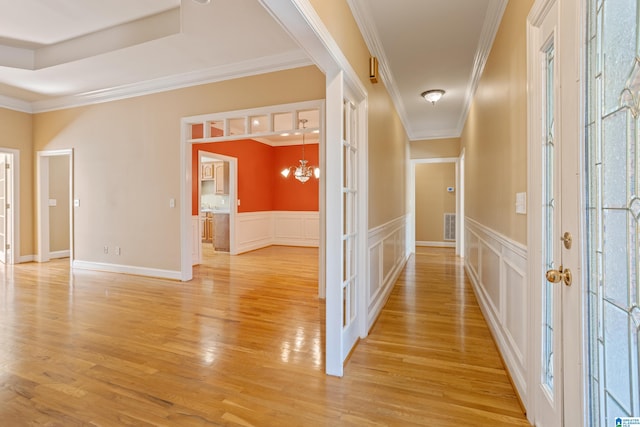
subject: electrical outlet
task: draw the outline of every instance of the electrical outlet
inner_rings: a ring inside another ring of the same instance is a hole
[[[108,254],[108,247],[106,244],[103,249],[104,253],[104,254]]]
[[[115,250],[115,254],[117,255],[121,255],[121,249],[120,247],[116,247]]]

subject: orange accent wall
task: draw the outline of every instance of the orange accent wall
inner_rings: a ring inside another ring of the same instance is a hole
[[[303,184],[291,177],[285,178],[279,173],[283,168],[297,164],[301,154],[301,146],[272,147],[253,140],[238,140],[238,141],[192,144],[192,155],[193,182],[192,191],[192,215],[198,215],[198,200],[199,196],[198,181],[198,150],[238,158],[238,194],[241,204],[238,208],[238,212],[251,212],[277,210],[302,211],[317,211],[319,204],[318,198],[319,190],[318,180],[314,178]],[[318,165],[318,144],[305,145],[305,156],[309,161],[309,165]],[[200,137],[202,127],[200,126],[200,135],[196,134],[196,129],[194,125],[193,133],[194,137]]]
[[[299,182],[291,175],[286,179],[280,174],[281,170],[287,167],[298,164],[302,154],[302,145],[292,146],[274,147],[275,152],[273,174],[275,178],[273,198],[273,202],[274,210],[292,211],[319,211],[319,181],[313,177],[304,184]],[[305,158],[308,162],[308,166],[319,166],[319,160],[318,144],[305,144]]]

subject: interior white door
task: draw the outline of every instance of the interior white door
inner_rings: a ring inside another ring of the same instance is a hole
[[[7,207],[8,181],[7,156],[4,154],[0,154],[0,262],[5,263],[7,262],[8,240],[7,229],[8,231],[7,216]]]
[[[587,250],[588,306],[588,426],[611,426],[626,425],[624,418],[640,417],[640,193],[640,145],[638,132],[640,128],[640,43],[638,39],[638,18],[640,10],[639,0],[588,0],[587,51],[586,155],[587,185],[586,199],[587,205],[586,225],[588,240]]]
[[[531,139],[530,144],[531,167],[530,194],[530,272],[533,302],[533,360],[532,395],[535,409],[532,419],[538,427],[559,427],[565,425],[582,425],[582,397],[583,371],[581,365],[583,339],[581,324],[582,283],[580,274],[582,263],[581,221],[582,191],[580,161],[580,82],[576,78],[576,73],[579,32],[575,27],[578,1],[539,0],[535,3],[529,18],[530,104]]]

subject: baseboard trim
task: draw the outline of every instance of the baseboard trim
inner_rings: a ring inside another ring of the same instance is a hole
[[[455,248],[456,244],[455,241],[450,242],[446,241],[416,241],[416,246],[425,247],[438,247]]]
[[[70,257],[70,250],[61,250],[63,251],[58,251],[50,252],[49,257],[51,259],[67,258]]]
[[[149,268],[115,264],[91,262],[85,261],[74,260],[72,264],[73,269],[118,273],[143,276],[167,279],[176,280],[182,280],[182,276],[180,271],[175,271]]]
[[[17,264],[22,263],[34,262],[36,260],[36,256],[34,255],[26,255],[24,256],[20,256],[15,260]]]

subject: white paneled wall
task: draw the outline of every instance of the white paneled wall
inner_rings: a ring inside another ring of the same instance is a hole
[[[237,253],[241,253],[272,245],[319,247],[319,212],[297,211],[266,211],[264,212],[240,213],[236,215],[236,247]]]
[[[525,407],[528,407],[527,382],[529,366],[526,356],[528,351],[528,320],[527,297],[529,291],[526,272],[527,264],[527,251],[526,247],[468,218],[465,223],[466,248],[465,267],[474,287],[478,301],[495,339],[512,378]]]
[[[391,291],[409,256],[406,246],[406,236],[409,216],[405,216],[370,230],[368,236],[369,276],[367,293],[368,299],[368,306],[367,329],[371,328],[383,307]]]

